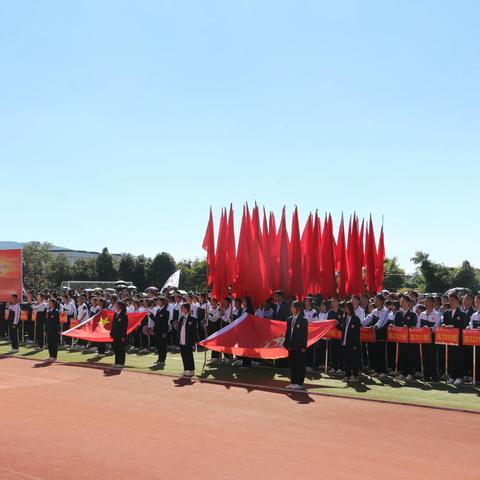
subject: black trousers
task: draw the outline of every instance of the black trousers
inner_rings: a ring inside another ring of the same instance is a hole
[[[47,330],[47,344],[50,358],[57,358],[58,350],[58,332],[48,332]]]
[[[13,321],[11,321],[9,327],[9,332],[11,344],[11,348],[14,349],[18,349],[19,347],[18,326],[14,326]]]
[[[104,355],[106,351],[106,346],[107,344],[103,342],[99,342],[98,344],[97,342],[97,353],[101,355]]]
[[[113,350],[115,355],[115,364],[118,365],[124,365],[126,356],[125,351],[126,343],[122,341],[121,337],[120,339],[114,339],[112,343]]]
[[[361,357],[362,353],[361,349],[360,345],[348,345],[342,346],[345,376],[347,377],[354,376],[358,376],[359,370],[361,366]]]
[[[42,319],[37,319],[36,322],[36,342],[38,346],[42,348],[44,347],[45,325],[45,321]],[[57,336],[58,338],[58,333]]]
[[[292,384],[303,385],[305,377],[306,363],[306,352],[295,350],[290,350],[288,359],[291,372],[290,378]]]
[[[220,328],[221,321],[219,320],[216,322],[208,322],[207,327],[207,332],[208,336],[209,336],[221,329]],[[214,359],[219,359],[220,357],[220,352],[214,351],[212,350],[211,354],[211,358]]]
[[[337,339],[330,339],[330,353],[331,359],[330,364],[333,369],[338,370],[343,368],[343,362],[341,346],[341,341]]]
[[[167,351],[167,338],[162,336],[165,334],[159,333],[155,335],[156,341],[156,345],[158,353],[158,362],[160,362],[164,363],[166,359]]]
[[[424,377],[425,380],[435,380],[437,377],[437,373],[436,354],[435,345],[431,343],[429,344],[422,344],[419,348],[423,349],[422,350],[423,359]]]
[[[454,346],[450,345],[448,348],[448,375],[452,378],[463,378],[465,374],[464,355],[463,346]]]
[[[191,371],[195,370],[194,358],[193,353],[193,348],[192,346],[188,346],[180,345],[180,351],[182,359],[184,370],[185,371]]]
[[[413,344],[401,343],[399,345],[399,369],[403,376],[414,375],[416,370],[415,360],[416,354],[415,356],[416,350],[413,349],[418,349],[417,345]]]
[[[377,373],[386,373],[386,363],[387,353],[386,355],[387,341],[378,341],[374,344],[370,344],[374,347],[374,365],[373,367]]]

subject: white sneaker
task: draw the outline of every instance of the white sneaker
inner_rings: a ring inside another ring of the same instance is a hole
[[[112,367],[120,369],[124,368],[124,365],[120,364],[116,364]]]
[[[292,389],[293,385],[294,384],[289,384],[284,388],[291,389]]]
[[[396,377],[400,380],[405,381],[406,378],[401,374]]]
[[[453,386],[459,386],[463,384],[463,379],[459,378],[455,379],[455,380],[453,384],[455,385]]]
[[[50,357],[46,360],[50,363],[52,363],[56,361],[56,359],[52,357]]]
[[[18,353],[18,349],[12,349],[8,352],[6,353],[10,354],[13,354]]]
[[[410,374],[408,374],[406,378],[406,381],[413,381],[414,379],[414,377]]]
[[[154,363],[153,366],[164,366],[165,364],[165,362],[159,362],[161,361]]]
[[[337,369],[335,373],[340,375],[344,373],[341,369]]]
[[[184,371],[183,374],[184,377],[193,377],[194,375],[194,371]]]
[[[358,381],[358,377],[356,377],[352,375],[349,379],[350,382],[354,382]]]
[[[100,358],[104,358],[105,356],[105,354],[97,354],[97,357]]]
[[[348,377],[344,377],[342,380],[342,382],[343,382],[347,383],[348,381]]]
[[[456,381],[452,378],[448,378],[448,379],[447,383],[451,385],[455,383],[453,382]]]
[[[303,386],[298,384],[293,384],[291,387],[292,390],[303,390]]]
[[[385,373],[381,373],[383,374],[380,374],[379,378],[382,380],[384,380],[389,378],[387,374]]]

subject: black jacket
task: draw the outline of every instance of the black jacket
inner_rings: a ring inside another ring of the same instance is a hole
[[[346,337],[345,347],[350,347],[355,346],[360,347],[360,334],[361,322],[359,318],[355,315],[351,317],[351,318],[347,328],[348,319],[346,318],[340,323],[335,326],[342,332],[341,344],[342,346]]]
[[[280,304],[275,306],[274,318],[275,320],[279,320],[286,321],[290,315],[290,304],[284,300]]]
[[[444,312],[443,319],[443,324],[455,327],[461,329],[466,328],[468,324],[468,318],[465,312],[458,308],[457,308],[452,319],[452,311],[451,309]]]
[[[401,310],[395,313],[394,324],[397,327],[416,327],[417,323],[417,315],[412,311],[408,309],[405,313]]]
[[[285,333],[284,346],[287,349],[293,351],[299,351],[307,348],[308,328],[308,322],[301,312],[296,319],[292,332],[293,315],[287,318],[287,324]]]
[[[168,324],[169,320],[169,312],[166,307],[162,307],[157,310],[155,315],[153,333],[157,335],[167,334],[169,326]]]
[[[47,334],[52,335],[56,335],[61,331],[59,309],[54,309],[52,310],[48,310],[46,315],[45,326]]]
[[[181,336],[182,329],[185,323],[185,342],[184,346],[192,347],[196,343],[198,330],[197,325],[197,320],[189,314],[189,315],[185,316],[181,316],[179,321],[178,336],[180,342],[182,334]]]
[[[113,320],[111,329],[110,334],[113,340],[119,340],[127,337],[128,321],[128,315],[124,312],[116,313]]]

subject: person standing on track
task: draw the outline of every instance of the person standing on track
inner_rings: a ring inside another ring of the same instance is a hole
[[[291,371],[291,382],[286,388],[297,390],[302,390],[306,371],[306,356],[308,332],[308,321],[304,316],[302,310],[302,304],[298,301],[294,301],[291,305],[291,316],[288,316],[285,334],[284,347],[289,351],[289,363]]]
[[[48,302],[48,307],[45,320],[45,328],[47,339],[47,343],[49,354],[48,362],[52,362],[56,361],[58,352],[59,336],[61,334],[60,315],[58,305],[54,298],[50,298]]]
[[[20,319],[20,305],[18,301],[18,294],[13,294],[11,303],[8,307],[8,324],[9,328],[11,345],[11,350],[7,353],[14,354],[18,352],[19,344],[18,330],[18,326]]]
[[[126,311],[126,304],[122,301],[117,301],[114,307],[116,313],[115,313],[110,333],[113,341],[112,345],[115,356],[115,368],[123,368],[125,364],[125,355],[128,325],[128,317]]]
[[[181,308],[181,317],[180,317],[178,330],[180,351],[182,359],[184,370],[183,376],[188,377],[193,377],[195,368],[193,353],[193,349],[197,339],[197,333],[198,331],[196,323],[196,319],[193,318],[190,313],[190,303],[184,303]]]
[[[164,366],[167,353],[167,340],[169,325],[169,320],[170,314],[168,310],[168,302],[167,298],[159,298],[159,307],[155,314],[153,332],[155,336],[156,344],[158,355],[158,359],[154,366]]]

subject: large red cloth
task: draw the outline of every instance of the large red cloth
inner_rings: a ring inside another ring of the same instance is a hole
[[[107,310],[102,310],[94,316],[72,328],[62,333],[62,335],[87,341],[94,342],[112,342],[113,340],[110,336],[111,327],[114,316],[114,312]],[[127,334],[133,331],[147,315],[147,312],[143,312],[139,313],[127,313],[128,321]]]
[[[14,249],[12,250],[0,250],[0,302],[10,302],[14,293],[21,297],[23,288],[22,281],[22,249]]]
[[[262,318],[249,314],[244,314],[232,323],[202,341],[199,345],[215,351],[252,358],[273,359],[284,358],[288,356],[288,352],[283,346],[287,322]],[[308,338],[307,345],[309,346],[315,343],[324,336],[335,325],[335,320],[326,320],[309,323],[308,328]]]

